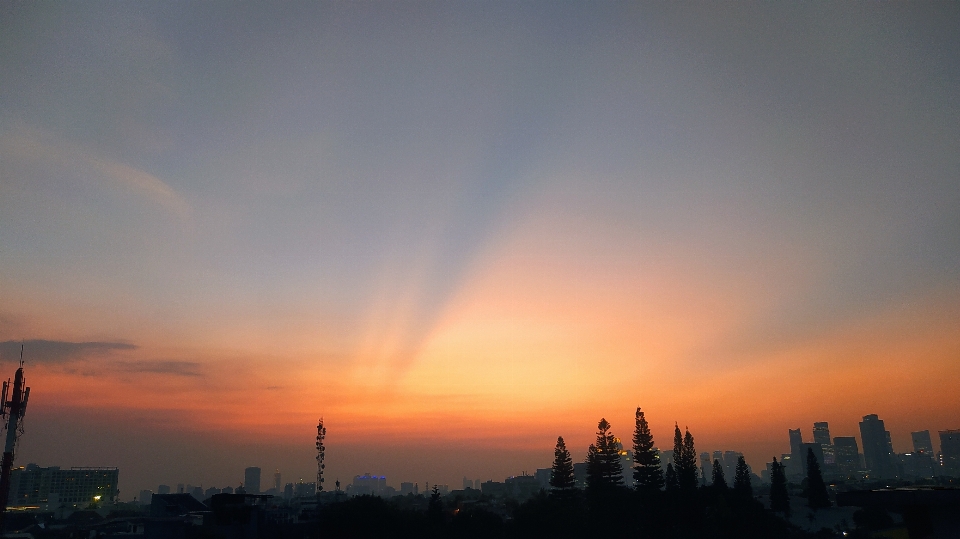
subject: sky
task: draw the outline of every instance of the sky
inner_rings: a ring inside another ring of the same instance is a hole
[[[669,449],[675,422],[693,433],[699,451],[741,450],[755,470],[789,449],[787,430],[829,420],[833,435],[859,435],[857,421],[874,412],[886,421],[896,451],[908,451],[913,430],[960,429],[960,32],[960,6],[952,3],[320,2],[297,3],[21,2],[0,5],[0,326],[0,375],[13,376],[22,342],[31,397],[16,463],[49,466],[119,466],[122,500],[163,483],[237,487],[247,465],[281,471],[284,483],[315,477],[314,438],[321,415],[327,427],[326,488],[368,471],[399,481],[460,485],[461,478],[495,480],[549,466],[557,435],[581,461],[602,416],[625,441],[631,437],[635,407],[643,407],[659,447]]]

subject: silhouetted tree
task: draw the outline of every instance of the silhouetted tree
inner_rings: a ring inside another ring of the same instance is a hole
[[[616,437],[610,431],[610,425],[603,417],[598,424],[598,428],[596,444],[589,446],[587,460],[587,486],[589,490],[605,490],[623,485],[622,468],[620,461],[619,449]]]
[[[753,494],[749,468],[746,464],[744,458],[741,454],[738,458],[734,481],[734,491],[746,498],[752,498]]]
[[[684,435],[681,434],[679,426],[675,424],[674,449],[674,457],[675,471],[679,487],[682,491],[689,492],[695,491],[698,487],[698,474],[696,462],[697,458],[694,443],[694,439],[688,429]]]
[[[677,475],[674,468],[672,463],[668,463],[665,474],[665,487],[666,491],[674,491],[679,490],[679,485]]]
[[[443,505],[439,491],[439,487],[435,484],[432,490],[432,493],[429,501],[428,514],[431,521],[436,522],[441,522],[443,519]]]
[[[555,459],[553,464],[550,482],[551,488],[555,491],[566,491],[575,488],[575,482],[573,465],[570,453],[567,449],[564,441],[562,437],[558,437],[557,443],[555,449]]]
[[[807,456],[807,488],[808,506],[814,510],[830,507],[831,504],[817,458],[812,449],[808,447]]]
[[[774,458],[771,467],[771,483],[770,500],[771,510],[784,513],[788,518],[790,514],[790,506],[785,473],[784,466]]]
[[[658,451],[654,447],[654,440],[643,412],[639,406],[636,410],[636,425],[633,439],[634,461],[634,469],[633,476],[636,482],[636,490],[641,491],[659,490],[664,487],[663,471],[660,465],[660,459]]]
[[[724,473],[723,468],[719,460],[715,459],[713,462],[712,471],[712,479],[713,487],[716,489],[726,490],[727,486]]]

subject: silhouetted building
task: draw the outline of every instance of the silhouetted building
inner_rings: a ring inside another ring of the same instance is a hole
[[[401,495],[406,495],[414,493],[414,484],[411,482],[401,482],[400,487],[400,491]]]
[[[306,483],[301,480],[294,485],[294,496],[298,498],[305,497],[310,497],[315,496],[317,491],[315,482],[306,482]]]
[[[873,478],[893,478],[897,475],[892,457],[892,449],[889,440],[889,435],[884,426],[884,422],[875,414],[863,416],[863,421],[860,422],[861,439],[863,443],[863,451],[866,468]]]
[[[212,498],[213,495],[221,493],[221,489],[213,487],[209,487],[211,488],[206,489],[203,494],[203,498],[204,500]]]
[[[844,478],[856,476],[860,468],[860,456],[857,442],[855,437],[835,437],[833,446],[836,464],[839,475]]]
[[[550,480],[552,476],[552,468],[546,468],[544,469],[537,469],[534,474],[541,488],[549,491],[550,487]]]
[[[505,483],[491,481],[482,482],[481,487],[482,495],[494,497],[504,497],[507,492]]]
[[[924,431],[912,432],[911,435],[913,447],[915,453],[924,453],[932,456],[934,453],[929,429]]]
[[[791,458],[785,463],[785,470],[787,477],[798,481],[804,474],[804,466],[805,454],[802,448],[803,444],[801,430],[799,429],[789,429],[790,449]]]
[[[575,487],[582,490],[586,489],[587,469],[587,464],[582,462],[573,464],[574,472]]]
[[[941,458],[944,474],[951,477],[960,478],[960,429],[939,431],[941,455]]]
[[[258,467],[249,467],[245,469],[244,480],[244,489],[247,494],[259,494],[260,492],[261,469]]]
[[[118,493],[117,486],[119,472],[118,468],[100,467],[73,467],[67,470],[56,467],[41,468],[35,464],[31,464],[24,468],[12,469],[8,506],[36,506],[47,507],[51,510],[63,507],[84,508],[94,503],[103,504],[115,502]]]
[[[463,489],[465,490],[469,488],[472,489],[473,487],[473,481],[468,479],[464,475],[463,480]],[[411,487],[412,489],[412,484]]]
[[[830,436],[828,422],[815,422],[813,428],[813,438],[814,442],[823,445],[831,445],[831,438]]]
[[[706,485],[712,483],[712,477],[711,473],[712,467],[712,460],[709,452],[702,452],[699,457],[700,462],[701,484]]]
[[[140,491],[138,499],[139,505],[150,505],[152,497],[152,491],[145,489]]]
[[[355,476],[352,484],[348,487],[347,492],[351,495],[357,496],[362,495],[371,495],[380,496],[384,494],[386,490],[386,481],[385,476],[381,476],[365,474],[362,476]]]
[[[170,490],[170,486],[162,484],[158,486],[157,494],[170,494],[171,488]]]
[[[897,456],[899,467],[900,477],[907,479],[933,478],[935,473],[933,454],[928,453],[912,452],[903,454]]]
[[[204,512],[208,510],[206,506],[189,494],[179,493],[175,494],[158,494],[153,496],[151,502],[151,516],[156,517],[178,517],[193,512]]]
[[[279,492],[280,494],[282,488],[281,477],[279,470],[276,470],[274,476],[274,488],[278,494]]]

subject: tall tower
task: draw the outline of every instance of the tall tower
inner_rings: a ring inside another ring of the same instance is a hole
[[[10,380],[3,382],[2,389],[2,399],[0,399],[0,416],[7,420],[5,427],[7,431],[5,444],[0,471],[0,529],[2,529],[3,517],[9,500],[10,476],[14,460],[17,443],[22,432],[22,423],[30,391],[30,387],[25,387],[25,381],[23,371],[23,346],[22,344],[19,369],[16,371],[11,394]]]
[[[883,421],[875,414],[865,415],[860,423],[861,438],[863,446],[863,453],[866,467],[875,478],[891,478],[896,475],[891,462],[888,437]]]
[[[245,491],[249,494],[260,494],[261,470],[259,467],[249,467],[245,469],[245,480],[244,485]]]
[[[829,430],[828,422],[815,422],[813,428],[813,436],[814,442],[826,446],[831,444],[831,440]]]
[[[321,417],[319,421],[317,429],[316,446],[317,454],[316,458],[318,467],[317,472],[317,477],[316,488],[318,493],[323,491],[323,481],[324,483],[323,473],[325,466],[325,448],[324,443],[326,432],[326,428],[324,427],[323,418]]]
[[[911,437],[912,439],[914,452],[924,454],[933,455],[933,448],[929,429],[923,431],[911,432]]]
[[[942,461],[945,474],[952,477],[960,477],[960,429],[939,431]]]

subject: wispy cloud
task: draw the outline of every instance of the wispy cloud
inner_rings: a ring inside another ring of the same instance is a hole
[[[169,360],[159,360],[156,361],[120,362],[116,364],[118,370],[128,373],[144,373],[167,374],[176,376],[195,377],[199,377],[203,374],[200,372],[201,364],[197,362]]]
[[[29,340],[25,341],[8,341],[0,342],[0,361],[14,361],[20,359],[21,343],[23,347],[23,356],[25,361],[43,363],[62,363],[77,360],[96,355],[103,355],[122,350],[133,350],[138,347],[130,343],[114,342],[77,342],[38,340]]]
[[[161,206],[181,218],[186,218],[190,212],[190,205],[178,192],[160,178],[150,173],[113,159],[106,158],[94,151],[39,129],[27,126],[19,126],[0,137],[0,149],[3,153],[30,160],[52,162],[59,166],[75,170],[84,168],[91,175],[107,181],[103,183],[110,188],[122,188],[128,190]]]

